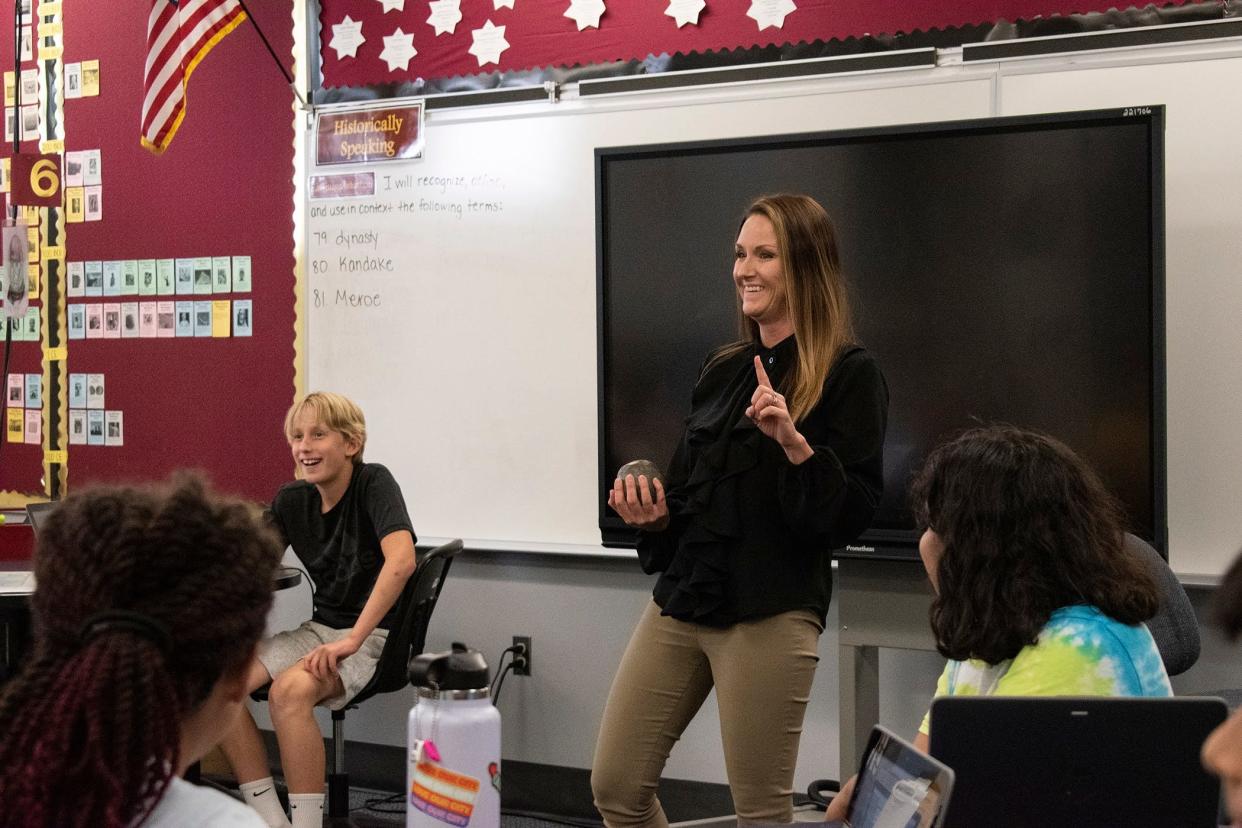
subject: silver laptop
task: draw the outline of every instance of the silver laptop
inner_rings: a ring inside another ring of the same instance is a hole
[[[943,823],[954,782],[954,773],[948,766],[919,751],[913,745],[877,724],[873,729],[859,769],[851,804],[843,823],[823,823],[827,827],[838,825],[848,828],[939,828]]]

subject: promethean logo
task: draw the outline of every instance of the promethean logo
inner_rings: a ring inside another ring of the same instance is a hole
[[[875,553],[877,548],[873,546],[853,545],[846,545],[845,550],[849,552],[866,553]]]

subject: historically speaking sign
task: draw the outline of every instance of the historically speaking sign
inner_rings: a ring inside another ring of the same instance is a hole
[[[423,149],[422,106],[420,102],[402,106],[340,112],[321,112],[316,119],[316,165],[355,164],[417,159],[421,157]]]

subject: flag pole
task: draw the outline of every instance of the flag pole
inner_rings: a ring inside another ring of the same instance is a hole
[[[306,109],[308,105],[298,89],[294,80],[284,64],[276,54],[268,39],[247,6],[245,0],[239,0],[239,4],[261,39],[269,54],[277,65],[284,76],[302,108]]]

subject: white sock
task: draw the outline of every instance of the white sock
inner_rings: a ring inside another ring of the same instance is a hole
[[[325,797],[323,793],[317,794],[290,794],[289,798],[292,821],[292,828],[321,828],[323,823],[323,806]]]
[[[270,828],[290,828],[291,824],[284,811],[279,799],[274,783],[273,778],[268,777],[239,785],[240,792],[247,805],[256,810]]]

